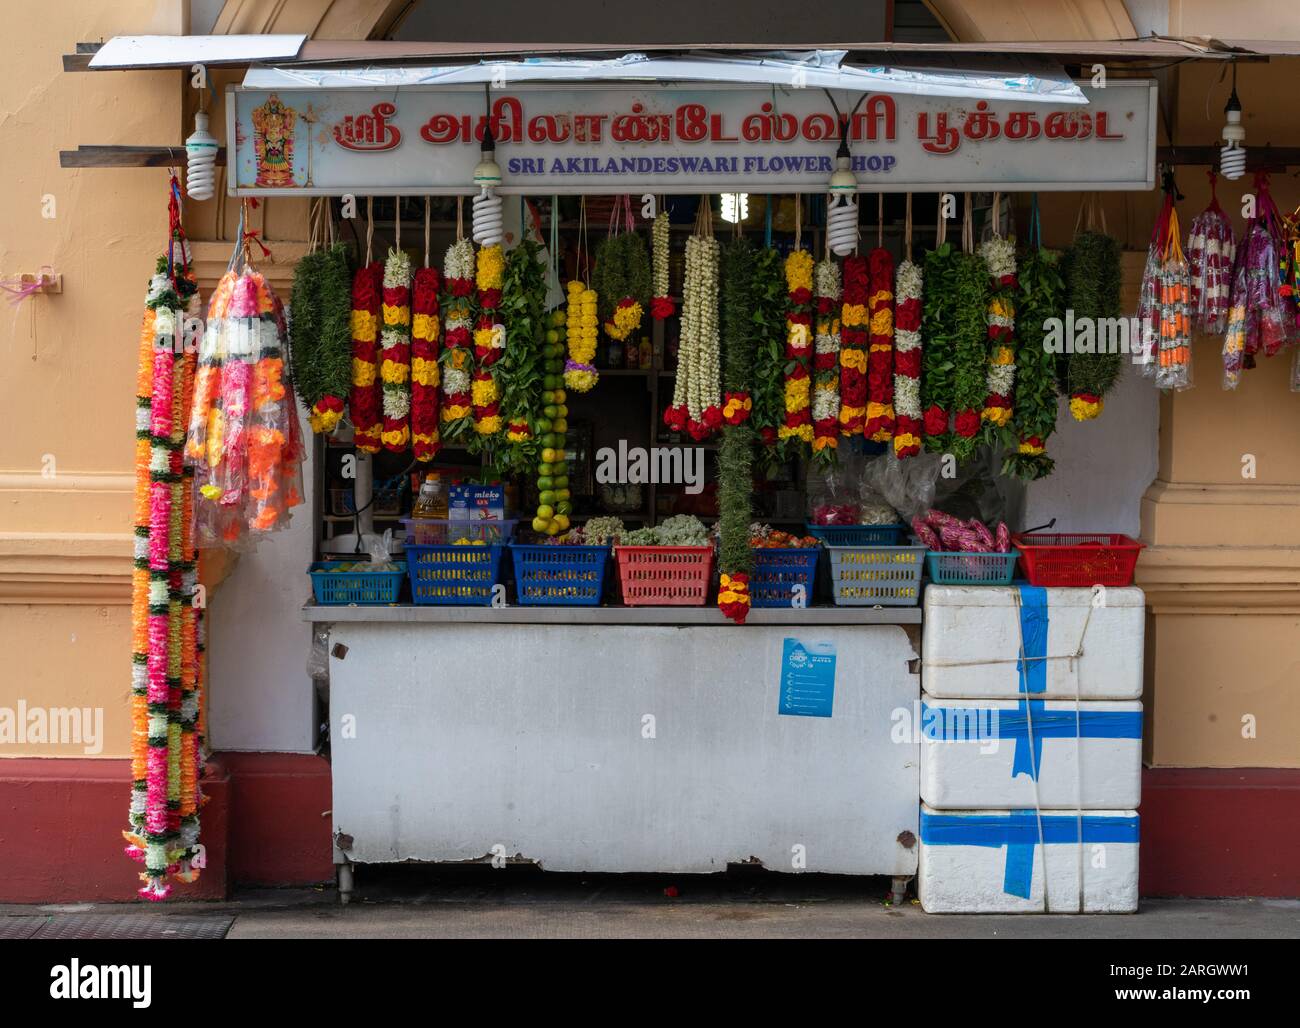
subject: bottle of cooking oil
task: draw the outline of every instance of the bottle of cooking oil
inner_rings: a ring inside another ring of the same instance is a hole
[[[438,472],[430,472],[426,476],[413,506],[412,517],[418,519],[434,519],[447,520],[449,516],[449,498],[448,489]]]

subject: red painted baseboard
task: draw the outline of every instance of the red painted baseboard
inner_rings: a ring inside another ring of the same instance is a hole
[[[0,763],[0,902],[21,903],[111,902],[135,900],[140,866],[125,856],[121,830],[125,827],[130,791],[130,761],[69,758],[12,758]],[[312,754],[215,754],[207,763],[201,837],[207,864],[195,885],[174,884],[173,897],[180,899],[224,899],[232,884],[304,885],[329,880],[333,875],[330,835],[330,770],[327,761]]]
[[[1300,897],[1300,769],[1145,768],[1143,773],[1141,809],[1140,891],[1143,896],[1237,897]]]

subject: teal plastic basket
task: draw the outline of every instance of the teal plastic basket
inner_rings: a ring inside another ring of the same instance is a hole
[[[926,557],[928,573],[932,583],[950,585],[1006,585],[1012,582],[1019,553],[1014,549],[1007,553],[992,553],[928,551]]]
[[[601,601],[606,570],[610,554],[610,546],[586,546],[511,544],[516,583],[517,602],[521,605],[546,606],[598,606]]]
[[[808,533],[821,541],[826,547],[861,546],[898,546],[905,526],[900,523],[877,525],[806,525]]]
[[[504,547],[500,544],[482,545],[408,545],[405,549],[413,602],[417,605],[447,605],[486,606],[491,603],[493,590],[498,581]]]
[[[846,546],[842,547],[828,547],[834,603],[838,606],[910,606],[919,603],[924,562],[927,551],[924,546]]]
[[[398,570],[390,571],[374,571],[338,570],[356,562],[337,560],[315,562],[309,566],[308,572],[311,578],[315,602],[320,605],[386,605],[398,602],[403,581],[407,575],[405,562],[394,562]]]

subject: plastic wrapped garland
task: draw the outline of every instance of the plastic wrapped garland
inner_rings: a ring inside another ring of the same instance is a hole
[[[1188,234],[1186,256],[1190,274],[1192,311],[1195,329],[1207,334],[1222,335],[1226,329],[1230,307],[1232,274],[1236,251],[1236,239],[1229,219],[1218,203],[1217,196],[1212,196],[1210,205],[1193,220]]]
[[[200,545],[242,549],[250,537],[286,527],[290,509],[302,502],[301,464],[304,454],[290,381],[285,377],[285,323],[281,304],[261,274],[248,268],[238,275],[230,271],[220,282],[211,301],[204,338],[198,362],[216,370],[216,385],[210,380],[194,397],[186,446],[186,458],[194,466],[199,498],[195,504]]]
[[[1236,388],[1244,371],[1254,367],[1257,355],[1273,356],[1281,350],[1295,331],[1294,315],[1282,290],[1282,280],[1279,272],[1285,252],[1285,233],[1282,220],[1271,198],[1265,177],[1257,177],[1256,217],[1248,222],[1237,254],[1223,354],[1225,390]]]

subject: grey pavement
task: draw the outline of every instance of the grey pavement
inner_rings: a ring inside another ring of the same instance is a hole
[[[233,919],[226,938],[446,938],[450,939],[653,938],[739,938],[916,939],[935,938],[1292,939],[1300,937],[1300,900],[1258,899],[1146,899],[1136,915],[926,915],[913,899],[896,908],[887,903],[888,881],[815,876],[745,880],[660,876],[488,876],[477,875],[367,879],[358,875],[358,893],[351,905],[341,906],[332,888],[293,890],[244,890],[232,901],[213,903],[175,902],[155,905],[99,904],[36,906],[0,905],[0,938],[25,938],[37,933],[34,918],[42,922],[41,934],[73,938],[80,922],[117,936],[180,937]]]

